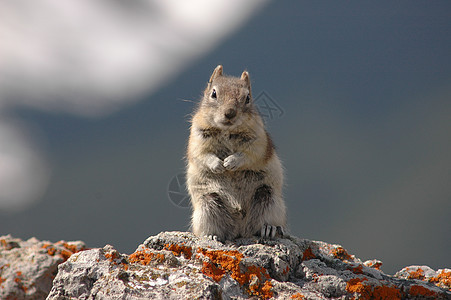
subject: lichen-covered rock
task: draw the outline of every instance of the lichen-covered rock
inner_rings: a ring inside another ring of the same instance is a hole
[[[427,290],[427,288],[424,284],[425,282],[432,283],[437,286],[446,290],[450,290],[451,284],[451,269],[440,269],[436,271],[427,266],[412,266],[404,268],[395,274],[396,277],[416,282],[410,286],[410,294],[423,296],[425,295],[433,297],[440,291],[437,289],[431,289]]]
[[[435,271],[426,267],[411,267],[403,269],[394,276],[385,275],[379,268],[382,262],[375,260],[363,262],[349,253],[341,246],[291,237],[282,239],[268,240],[255,238],[238,240],[224,244],[212,240],[196,237],[190,233],[180,232],[163,232],[146,240],[132,255],[119,254],[112,246],[80,252],[72,255],[68,260],[60,265],[50,293],[47,299],[209,299],[270,299],[428,299],[451,299],[450,282],[451,274],[449,269]]]
[[[171,251],[155,251],[141,247],[133,254],[129,256],[121,254],[108,244],[102,249],[95,249],[78,253],[70,257],[68,261],[60,265],[58,274],[54,281],[53,287],[47,299],[162,299],[167,298],[180,299],[181,295],[195,295],[202,298],[218,298],[220,293],[217,285],[205,279],[202,273],[193,271],[188,259],[184,263],[182,258],[177,259]]]
[[[43,299],[47,296],[51,289],[53,280],[57,272],[57,266],[69,258],[74,253],[85,249],[84,243],[80,242],[67,242],[61,241],[57,243],[52,243],[44,241],[38,241],[35,237],[25,241],[8,236],[0,236],[0,299]]]
[[[377,260],[363,262],[349,253],[341,246],[291,237],[273,240],[267,240],[255,238],[238,240],[224,244],[208,239],[198,238],[188,232],[163,232],[146,240],[133,254],[127,255],[120,253],[108,245],[101,249],[87,250],[83,242],[64,242],[50,243],[32,238],[26,241],[6,236],[0,237],[0,299],[44,299],[48,294],[48,299],[211,299],[387,299],[451,299],[451,269],[433,270],[426,266],[411,266],[403,269],[392,277],[378,270],[382,263]]]

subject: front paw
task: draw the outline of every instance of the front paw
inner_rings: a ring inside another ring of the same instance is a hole
[[[245,156],[241,153],[235,153],[231,155],[224,159],[224,168],[227,170],[233,171],[237,169],[243,165],[244,157]]]
[[[221,173],[225,171],[225,169],[223,165],[223,161],[217,157],[212,155],[207,160],[207,165],[210,170],[214,173]]]

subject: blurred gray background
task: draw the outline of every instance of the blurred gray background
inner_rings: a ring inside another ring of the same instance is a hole
[[[145,239],[162,231],[188,230],[190,212],[173,178],[184,171],[184,153],[189,130],[189,117],[214,67],[223,63],[225,73],[238,76],[245,69],[250,71],[254,96],[261,96],[258,103],[286,170],[285,198],[288,208],[291,233],[300,237],[340,244],[361,259],[381,259],[385,273],[392,273],[409,264],[428,265],[436,269],[451,266],[451,5],[449,1],[225,1],[213,2],[198,0],[183,4],[176,1],[77,1],[44,0],[36,2],[17,0],[0,3],[0,234],[8,234],[25,239],[33,236],[48,240],[84,240],[89,247],[101,247],[108,243],[129,254]]]

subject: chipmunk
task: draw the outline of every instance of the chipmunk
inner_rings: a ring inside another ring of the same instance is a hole
[[[239,237],[250,237],[254,235],[265,237],[283,236],[286,228],[286,207],[282,196],[283,176],[283,169],[270,136],[265,129],[263,121],[253,101],[249,73],[245,70],[240,78],[223,75],[223,67],[219,64],[213,71],[198,107],[192,118],[187,153],[187,186],[193,208],[192,219],[192,230],[196,236],[207,236],[219,241],[232,240]]]

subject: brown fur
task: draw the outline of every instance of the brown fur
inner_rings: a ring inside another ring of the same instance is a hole
[[[285,205],[282,197],[283,175],[282,166],[275,152],[273,143],[253,102],[249,74],[245,70],[240,78],[223,75],[223,66],[218,66],[213,72],[205,90],[204,95],[193,117],[187,152],[188,163],[187,174],[187,184],[193,206],[192,227],[196,235],[214,236],[222,240],[258,234],[267,237],[273,236],[277,233],[282,233],[286,225]]]

